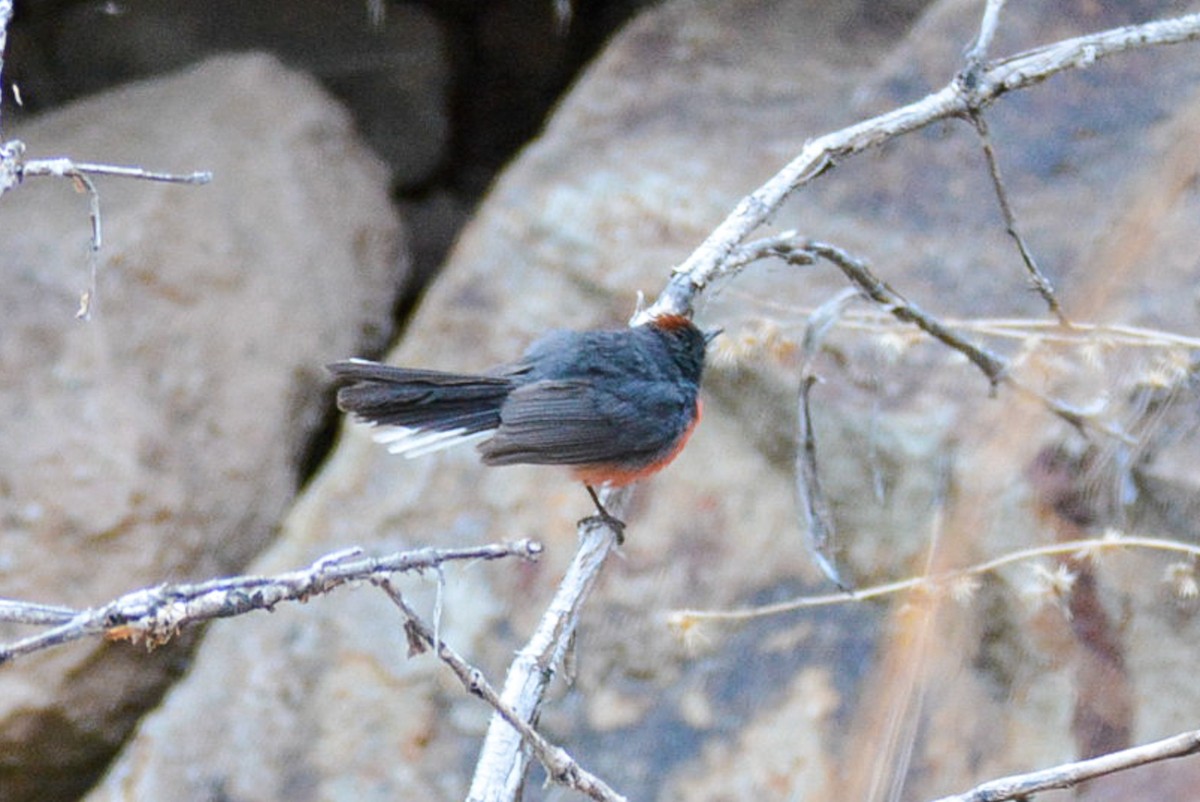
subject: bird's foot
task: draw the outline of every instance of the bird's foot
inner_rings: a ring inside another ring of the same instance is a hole
[[[618,546],[624,544],[624,532],[626,524],[621,520],[605,512],[604,513],[587,516],[579,520],[577,525],[598,524],[605,525],[615,533]]]
[[[585,517],[578,522],[579,525],[590,523],[600,523],[611,529],[616,535],[617,544],[620,545],[624,543],[625,522],[608,512],[600,500],[598,494],[592,486],[584,484],[597,509],[597,514]]]

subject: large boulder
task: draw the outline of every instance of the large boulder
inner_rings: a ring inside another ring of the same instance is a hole
[[[104,230],[89,321],[75,320],[80,294],[89,288],[88,201],[67,179],[32,179],[0,199],[0,270],[6,278],[0,300],[0,538],[0,595],[80,608],[141,586],[237,571],[270,541],[306,472],[310,445],[325,425],[329,398],[323,362],[363,347],[379,347],[388,332],[393,297],[405,271],[400,226],[388,202],[386,169],[360,143],[345,112],[311,80],[262,55],[216,58],[175,75],[107,92],[6,132],[27,142],[30,157],[61,156],[172,171],[212,170],[211,185],[190,187],[97,176]],[[155,653],[92,641],[28,657],[0,670],[0,800],[72,799],[94,779],[141,714],[186,667],[187,648],[168,648]],[[29,631],[4,626],[6,640]]]

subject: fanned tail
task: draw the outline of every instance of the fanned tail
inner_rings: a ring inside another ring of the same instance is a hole
[[[512,380],[503,377],[474,375],[397,367],[355,359],[331,364],[327,367],[337,379],[350,383],[339,390],[337,399],[339,408],[354,415],[358,420],[375,425],[374,440],[386,445],[391,453],[414,457],[483,438],[500,425],[500,408],[513,388]]]

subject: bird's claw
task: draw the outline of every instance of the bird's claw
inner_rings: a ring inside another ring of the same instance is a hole
[[[577,522],[579,526],[594,524],[598,524],[608,527],[616,536],[617,545],[622,545],[624,542],[625,522],[606,512],[603,512],[584,517]]]

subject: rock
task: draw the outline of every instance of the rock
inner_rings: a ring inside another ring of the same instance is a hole
[[[678,462],[637,490],[622,559],[609,562],[579,632],[572,681],[542,709],[541,729],[631,799],[866,799],[883,787],[915,800],[962,790],[992,776],[1070,758],[1096,734],[1072,730],[1083,698],[1100,698],[1081,657],[1099,643],[1139,645],[1114,681],[1135,688],[1160,648],[1186,659],[1189,628],[1171,636],[1162,622],[1194,616],[1163,604],[1158,561],[1129,572],[1096,571],[1094,633],[1068,624],[1046,590],[1023,595],[1021,569],[872,604],[854,600],[729,628],[702,627],[681,644],[664,627],[664,612],[681,607],[727,608],[829,591],[803,547],[792,472],[800,341],[807,313],[846,285],[833,268],[758,265],[710,291],[699,311],[702,323],[727,326],[727,342],[711,361],[705,422]],[[589,70],[544,131],[500,179],[390,358],[399,363],[470,371],[511,357],[546,327],[622,324],[639,289],[652,292],[738,201],[795,155],[806,140],[917,98],[952,79],[978,24],[979,3],[946,0],[913,21],[897,5],[667,2],[636,19]],[[216,627],[189,677],[147,721],[92,798],[462,798],[488,713],[429,654],[406,661],[400,619],[378,592],[366,589]],[[1079,441],[1042,403],[988,381],[944,348],[858,305],[819,355],[813,400],[822,478],[839,529],[845,573],[861,585],[956,567],[1060,538],[1067,530],[1032,470],[1047,449]],[[1183,47],[1117,57],[1002,100],[987,112],[1010,190],[1071,316],[1186,330],[1195,296],[1179,291],[1195,242],[1169,221],[1195,220],[1197,197],[1180,189],[1193,167],[1195,59]],[[1059,343],[1004,231],[972,128],[949,122],[848,160],[788,203],[764,235],[794,228],[857,253],[913,302],[946,319],[1026,318],[1016,337],[969,329],[1012,360],[1022,383],[1083,407],[1103,389],[1125,398],[1156,357],[1109,342]],[[591,511],[585,493],[560,472],[542,468],[483,469],[470,449],[412,462],[391,457],[352,428],[254,571],[281,571],[353,543],[375,550],[540,536],[548,547],[541,563],[448,569],[441,634],[497,681],[543,609],[574,547],[574,520]],[[1059,3],[1006,6],[1002,53],[1128,21],[1118,10],[1064,17]],[[1157,733],[1200,705],[1183,690],[1167,699],[1138,696],[1136,738]],[[1127,426],[1139,410],[1114,403],[1105,421]],[[430,611],[430,581],[403,584]],[[1126,599],[1134,617],[1112,626]]]
[[[384,341],[392,298],[405,273],[401,232],[387,198],[387,172],[356,139],[347,114],[311,81],[264,56],[220,57],[170,77],[113,90],[7,132],[26,141],[30,157],[64,156],[171,171],[212,170],[212,185],[187,187],[98,176],[104,233],[91,321],[74,319],[80,293],[88,286],[88,200],[63,179],[32,179],[0,200],[0,267],[7,279],[0,300],[0,439],[6,444],[0,455],[0,594],[17,599],[75,606],[95,605],[141,586],[237,571],[270,541],[304,474],[307,445],[322,427],[329,401],[323,363]],[[75,798],[94,778],[137,720],[186,666],[188,649],[171,648],[149,656],[132,647],[88,641],[21,659],[0,672],[0,800]],[[29,633],[6,625],[5,640]]]

